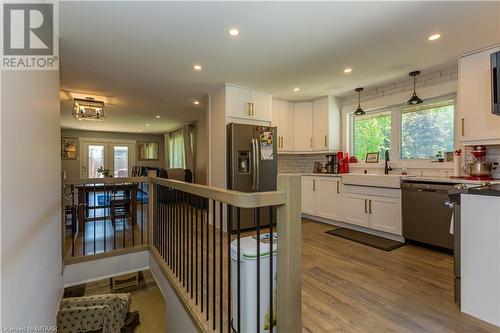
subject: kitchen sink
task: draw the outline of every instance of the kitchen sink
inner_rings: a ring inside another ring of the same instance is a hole
[[[370,186],[374,187],[397,188],[401,188],[401,179],[402,175],[391,174],[387,175],[383,174],[342,174],[342,181],[344,185],[349,185]]]

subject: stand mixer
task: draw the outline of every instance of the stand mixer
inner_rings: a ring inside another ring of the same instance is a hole
[[[478,145],[473,147],[472,153],[474,161],[469,163],[465,166],[465,171],[469,176],[466,178],[476,180],[493,180],[491,175],[494,168],[495,170],[494,164],[486,160],[486,146],[482,145]]]

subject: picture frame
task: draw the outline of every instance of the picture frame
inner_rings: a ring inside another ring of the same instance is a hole
[[[366,158],[365,162],[368,163],[378,163],[379,161],[379,157],[380,153],[378,152],[371,152],[366,154]]]
[[[159,160],[159,147],[157,142],[141,142],[143,143],[138,143],[138,160],[143,161]]]
[[[78,138],[61,137],[61,159],[64,160],[76,160],[78,156]]]

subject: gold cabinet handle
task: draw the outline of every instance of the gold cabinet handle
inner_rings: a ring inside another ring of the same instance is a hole
[[[465,136],[465,118],[462,118],[461,121],[461,128],[462,136]]]
[[[313,148],[313,139],[314,138],[310,137],[310,147]]]
[[[252,115],[251,105],[250,101],[249,103],[246,104],[248,104],[248,108],[247,109],[249,117],[251,115]]]
[[[369,200],[369,214],[372,214],[372,200]]]
[[[337,194],[340,194],[340,191],[339,184],[341,182],[337,181]]]
[[[327,135],[324,136],[324,142],[326,148],[327,146]]]
[[[364,204],[365,211],[365,215],[367,212],[367,200],[366,198],[364,203],[365,205]]]
[[[316,181],[317,180],[313,179],[313,191],[316,191]]]
[[[254,116],[254,103],[251,103],[251,115]]]
[[[282,149],[284,146],[284,137],[281,137],[282,145]]]

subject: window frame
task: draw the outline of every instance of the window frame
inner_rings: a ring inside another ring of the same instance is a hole
[[[404,166],[414,168],[450,168],[451,162],[434,163],[429,159],[406,159],[402,160],[400,157],[401,139],[401,131],[402,111],[406,104],[397,104],[397,105],[382,107],[367,111],[366,114],[373,114],[387,112],[391,112],[391,148],[389,156],[391,167],[400,168]],[[424,104],[431,104],[452,99],[454,102],[454,145],[456,150],[457,144],[457,93],[453,93],[426,99]],[[354,152],[354,115],[351,111],[348,115],[346,134],[347,143],[345,147],[351,157]],[[357,166],[366,169],[384,167],[385,161],[381,158],[378,164],[366,163],[365,160],[358,161]]]

